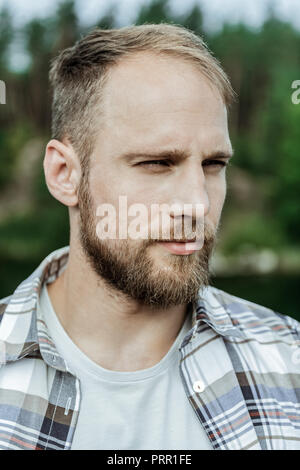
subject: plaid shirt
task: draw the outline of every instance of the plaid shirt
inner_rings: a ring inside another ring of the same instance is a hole
[[[294,319],[209,286],[199,298],[196,306],[192,313],[192,328],[185,337],[180,347],[181,356],[180,373],[187,397],[207,435],[214,449],[238,450],[243,449],[300,449],[300,324]],[[37,317],[37,301],[41,287],[45,281],[52,282],[63,271],[68,259],[68,246],[49,255],[27,280],[22,282],[11,296],[0,301],[0,360],[2,355],[2,366],[0,370],[0,449],[33,449],[37,450],[70,449],[80,409],[81,396],[79,380],[71,374],[65,361],[58,353],[42,318]]]

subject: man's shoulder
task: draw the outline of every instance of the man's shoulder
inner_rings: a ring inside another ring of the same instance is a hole
[[[37,286],[43,283],[47,279],[50,281],[55,279],[64,268],[68,258],[69,250],[69,246],[65,246],[54,251],[44,258],[31,274],[20,283],[11,294],[4,298],[0,299],[0,324],[3,318],[3,315],[9,303],[12,301],[11,307],[13,305],[12,310],[14,314],[23,312],[24,311],[28,311],[26,303],[30,302],[31,298],[36,295]]]
[[[268,333],[272,333],[272,335],[283,337],[290,337],[294,339],[300,339],[300,323],[293,317],[273,309],[237,296],[212,286],[210,286],[211,291],[218,302],[229,316],[233,324],[234,325],[242,330],[246,333],[255,334],[258,338],[264,334]]]

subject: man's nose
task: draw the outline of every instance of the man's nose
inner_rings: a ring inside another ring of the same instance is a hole
[[[200,213],[203,218],[208,214],[210,205],[206,185],[206,181],[202,166],[200,165],[191,165],[184,173],[177,183],[177,187],[175,189],[175,194],[173,199],[173,203],[176,207],[176,210],[172,211],[171,217],[188,216],[196,220],[199,216]]]

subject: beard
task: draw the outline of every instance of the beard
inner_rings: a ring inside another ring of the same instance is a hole
[[[157,262],[149,254],[149,249],[163,239],[131,240],[127,239],[113,240],[106,239],[102,240],[96,235],[96,221],[93,216],[96,212],[87,182],[81,181],[78,194],[80,227],[80,243],[85,257],[94,271],[105,283],[109,290],[121,292],[126,298],[137,301],[152,308],[168,308],[172,306],[191,303],[195,304],[201,293],[201,290],[208,286],[210,281],[209,262],[216,241],[216,230],[204,225],[203,245],[200,250],[188,255],[177,255],[165,252],[161,257],[162,264]]]

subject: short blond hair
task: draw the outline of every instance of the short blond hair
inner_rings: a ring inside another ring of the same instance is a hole
[[[199,69],[218,89],[228,109],[235,96],[229,80],[217,59],[213,56],[202,39],[191,31],[180,25],[162,23],[129,26],[117,29],[95,29],[72,46],[60,52],[58,56],[52,60],[49,76],[53,91],[52,114],[52,138],[60,140],[67,136],[84,166],[93,150],[97,131],[97,125],[95,121],[96,112],[99,108],[99,102],[106,78],[108,69],[123,57],[142,51],[151,51],[160,54],[168,54],[196,64]]]

